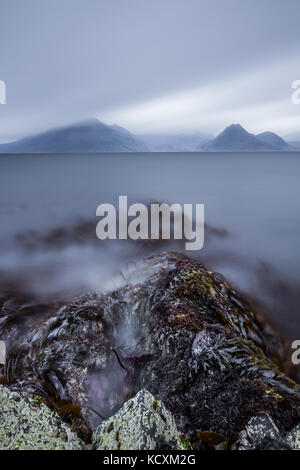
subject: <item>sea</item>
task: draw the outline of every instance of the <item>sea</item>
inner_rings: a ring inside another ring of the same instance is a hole
[[[0,155],[0,282],[4,285],[8,283],[23,284],[36,295],[60,296],[66,298],[83,292],[95,290],[105,292],[126,283],[126,273],[145,257],[162,251],[177,250],[198,260],[207,267],[224,275],[232,284],[268,312],[275,324],[292,337],[300,334],[300,152],[246,153],[158,153]],[[96,238],[96,210],[99,204],[109,203],[117,208],[120,195],[128,196],[128,203],[205,204],[205,240],[203,249],[197,252],[185,251],[185,244],[177,241],[150,243],[117,240],[103,241]]]

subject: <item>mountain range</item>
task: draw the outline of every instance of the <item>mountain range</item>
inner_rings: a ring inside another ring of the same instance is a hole
[[[276,134],[271,132],[265,132],[255,135],[248,132],[239,124],[233,124],[229,126],[215,138],[203,146],[202,146],[201,150],[214,151],[284,151],[292,150],[292,148],[286,141]]]
[[[229,126],[214,139],[211,135],[198,132],[193,134],[146,134],[137,136],[117,125],[109,126],[96,119],[92,119],[83,122],[51,130],[13,142],[0,145],[0,153],[86,153],[109,152],[189,152],[212,151],[284,151],[297,150],[297,146],[290,144],[273,132],[266,132],[256,135],[250,133],[239,124],[233,124]]]

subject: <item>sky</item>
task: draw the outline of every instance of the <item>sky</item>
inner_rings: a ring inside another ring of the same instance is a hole
[[[300,134],[300,105],[291,104],[292,82],[300,79],[300,0],[42,0],[0,0],[0,79],[6,83],[6,105],[0,104],[0,142],[9,141],[48,129],[94,117],[109,124],[118,124],[135,133],[177,133],[208,132],[216,135],[232,122],[238,122],[254,133],[271,130],[284,136]]]

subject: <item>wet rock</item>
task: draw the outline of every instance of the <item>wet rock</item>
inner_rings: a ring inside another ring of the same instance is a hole
[[[164,404],[154,398],[153,395],[146,390],[141,390],[137,395],[125,403],[118,413],[102,423],[93,434],[93,445],[95,449],[102,450],[152,450],[165,448],[172,449],[181,449],[183,448],[179,434],[174,419],[169,411],[165,408]]]
[[[263,412],[271,418],[282,436],[299,423],[299,387],[283,373],[284,345],[280,337],[270,326],[230,285],[222,276],[208,271],[200,264],[178,253],[165,253],[148,258],[131,273],[126,286],[107,294],[91,293],[77,298],[71,303],[49,313],[47,317],[32,324],[29,330],[25,328],[8,357],[2,380],[12,389],[28,395],[38,394],[67,421],[82,435],[86,424],[93,430],[120,409],[124,403],[143,388],[148,390],[170,410],[181,433],[185,434],[195,449],[202,446],[196,431],[214,433],[224,436],[229,448],[236,441],[250,419]],[[8,320],[13,313],[7,312],[2,324],[13,328],[14,324]],[[60,402],[69,403],[68,414]]]
[[[6,388],[0,385],[0,450],[79,450],[85,447],[76,434],[72,433],[66,424],[62,422],[58,415],[50,411],[48,407],[36,400],[26,400],[16,393],[10,391]]]

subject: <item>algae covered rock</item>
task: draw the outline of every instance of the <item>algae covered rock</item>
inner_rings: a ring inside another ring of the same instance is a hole
[[[151,393],[146,390],[141,390],[137,395],[125,403],[118,413],[102,423],[94,433],[93,438],[93,445],[95,449],[102,450],[153,450],[161,448],[182,449],[181,439],[174,420],[171,414],[160,401],[156,400]]]
[[[46,406],[33,400],[26,400],[18,394],[14,392],[10,392],[7,388],[0,386],[0,450],[79,450],[84,448],[83,444],[77,436],[69,430],[68,426],[54,413]]]
[[[37,319],[30,329],[23,328],[22,333],[7,353],[7,366],[1,379],[9,388],[29,396],[38,395],[81,433],[85,422],[93,430],[117,413],[127,401],[142,389],[146,389],[172,413],[178,429],[196,449],[203,445],[199,436],[217,434],[224,437],[229,449],[236,441],[251,419],[263,412],[269,416],[283,437],[300,423],[300,403],[299,386],[284,374],[284,343],[266,320],[259,315],[220,274],[209,271],[197,262],[183,255],[171,252],[152,256],[136,267],[127,278],[125,286],[106,294],[90,293],[74,299],[71,303],[48,313],[46,318]],[[11,309],[4,309],[0,320],[0,333],[4,340],[11,328],[18,328]],[[58,405],[62,402],[70,403],[68,410]]]

